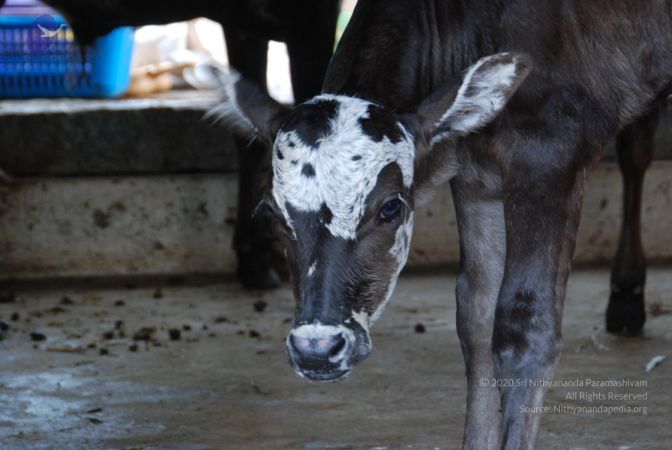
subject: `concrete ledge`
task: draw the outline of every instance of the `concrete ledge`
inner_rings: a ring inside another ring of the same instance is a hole
[[[237,157],[230,132],[221,125],[215,126],[203,119],[203,114],[219,101],[218,94],[212,92],[178,91],[148,99],[130,100],[85,100],[77,99],[0,101],[0,169],[16,177],[111,175],[175,174],[196,173],[231,173],[237,171]],[[672,113],[665,112],[657,137],[657,160],[672,160]],[[605,159],[613,161],[614,153],[610,145]]]
[[[202,274],[232,273],[236,266],[230,243],[235,221],[236,175],[182,175],[147,177],[27,179],[0,189],[0,279],[24,279],[92,276]],[[603,263],[611,260],[615,252],[620,225],[621,205],[620,173],[615,163],[601,163],[593,174],[586,197],[575,261],[582,263]],[[419,210],[410,267],[457,265],[459,254],[456,224],[450,192],[446,186],[428,209]],[[648,173],[645,191],[643,230],[646,251],[651,261],[672,261],[672,162],[656,162]]]
[[[0,168],[13,177],[161,174],[195,173],[228,173],[237,171],[237,157],[231,133],[224,127],[203,119],[204,114],[218,101],[217,93],[177,92],[151,99],[131,100],[86,100],[76,99],[9,101],[0,101]]]

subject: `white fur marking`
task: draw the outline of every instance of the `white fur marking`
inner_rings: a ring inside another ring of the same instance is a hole
[[[368,108],[372,103],[359,99],[345,96],[321,95],[308,102],[336,101],[339,105],[336,117],[332,121],[332,133],[321,140],[316,150],[304,145],[294,131],[279,133],[276,139],[273,154],[273,195],[291,228],[291,220],[287,210],[287,203],[300,212],[318,212],[324,203],[333,215],[331,222],[327,227],[331,234],[340,238],[354,240],[356,236],[356,229],[365,211],[367,197],[375,186],[378,174],[388,164],[396,162],[401,169],[404,185],[409,188],[413,182],[415,151],[415,144],[409,132],[399,123],[404,139],[395,145],[386,137],[380,142],[375,142],[362,131],[359,120],[368,117]],[[311,164],[316,175],[310,178],[302,175],[303,164]],[[353,162],[354,155],[362,158]],[[278,150],[283,154],[282,160],[278,156]]]
[[[312,264],[309,268],[307,274],[308,277],[312,277],[314,274],[316,269],[317,263],[317,261],[316,261],[312,263]]]
[[[370,335],[370,326],[372,322],[370,317],[364,310],[357,312],[353,310],[351,313],[351,319],[358,323],[362,328],[365,332],[368,343],[372,348],[372,341]]]
[[[368,337],[369,323],[369,316],[365,311],[355,312],[353,309],[352,313],[351,318],[356,322],[366,331]]]
[[[391,297],[396,286],[397,281],[400,274],[407,261],[409,255],[414,222],[414,216],[412,212],[405,223],[399,226],[397,230],[394,245],[390,248],[389,253],[395,257],[397,261],[397,268],[390,281],[384,300],[375,311],[371,318],[372,324],[379,319]]]

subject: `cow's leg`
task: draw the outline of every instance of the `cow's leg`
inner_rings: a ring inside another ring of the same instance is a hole
[[[271,259],[273,238],[267,218],[261,216],[255,217],[253,213],[262,198],[264,186],[267,180],[270,155],[268,147],[258,140],[250,142],[249,138],[236,137],[239,160],[238,214],[233,243],[238,259],[238,275],[241,282],[245,287],[261,289],[277,287],[280,283],[279,277],[271,265]],[[231,65],[239,71],[243,77],[256,83],[266,90],[266,72],[267,42],[228,26],[225,30],[228,54]]]
[[[0,184],[9,184],[11,181],[11,177],[7,174],[0,168]]]
[[[493,351],[496,378],[501,385],[503,424],[503,449],[530,449],[534,447],[540,419],[546,382],[552,379],[560,350],[562,309],[579,220],[582,197],[590,164],[588,156],[592,152],[564,147],[571,137],[564,138],[542,146],[520,143],[503,168],[504,188],[504,212],[506,224],[506,260],[504,276],[497,304],[493,337]]]
[[[500,394],[498,388],[491,383],[495,378],[491,346],[496,303],[501,284],[506,250],[504,212],[501,196],[492,193],[501,188],[499,178],[485,170],[478,170],[472,162],[463,165],[460,175],[451,182],[459,229],[460,245],[460,272],[458,276],[456,293],[457,301],[457,329],[465,361],[468,385],[467,398],[467,411],[462,448],[478,450],[499,448],[501,436]]]
[[[340,8],[340,0],[329,0],[318,2],[308,0],[300,3],[287,41],[288,52],[290,59],[292,84],[296,103],[300,103],[320,93],[329,62],[334,48],[336,25]]]
[[[646,276],[646,258],[642,247],[640,223],[643,181],[645,173],[651,162],[654,152],[654,136],[658,121],[659,109],[623,130],[617,138],[617,150],[619,163],[623,178],[623,219],[618,248],[612,268],[611,279],[611,293],[606,315],[606,330],[613,333],[640,333],[646,319],[644,296],[644,291]]]

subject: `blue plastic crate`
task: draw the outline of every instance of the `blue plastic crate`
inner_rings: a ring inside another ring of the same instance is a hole
[[[59,16],[48,16],[48,27],[38,26],[45,16],[15,15],[0,15],[0,98],[63,97],[115,97],[125,93],[130,83],[130,69],[133,47],[133,29],[126,27],[117,29],[99,39],[83,54],[65,20]]]

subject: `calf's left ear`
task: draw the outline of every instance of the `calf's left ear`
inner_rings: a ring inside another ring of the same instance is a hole
[[[417,134],[423,135],[416,159],[416,189],[420,195],[417,201],[422,202],[422,194],[431,191],[437,186],[452,178],[456,173],[455,151],[453,145],[440,145],[454,143],[457,139],[478,131],[492,122],[503,109],[529,73],[531,64],[528,56],[520,53],[502,53],[482,58],[467,70],[458,88],[453,84],[444,86],[429,97],[419,106],[416,114],[409,119]]]
[[[207,115],[233,127],[238,134],[259,138],[268,145],[272,145],[278,132],[290,109],[271,98],[265,90],[251,82],[242,78],[235,70],[225,70],[213,65],[210,69],[223,93],[223,98],[220,104],[213,108]]]

